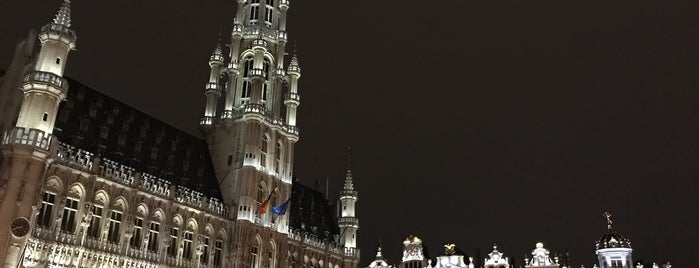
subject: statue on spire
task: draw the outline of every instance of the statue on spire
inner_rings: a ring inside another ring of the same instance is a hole
[[[612,214],[608,212],[604,212],[603,215],[606,219],[607,225],[608,225],[608,229],[611,230],[612,228],[612,223],[613,223],[611,219]]]

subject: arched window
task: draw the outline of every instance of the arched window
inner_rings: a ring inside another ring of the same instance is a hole
[[[159,242],[160,226],[160,221],[163,217],[161,212],[157,210],[154,214],[152,219],[149,224],[148,245],[147,249],[152,252],[158,252],[159,248],[158,244],[161,242]]]
[[[258,186],[257,195],[257,200],[258,204],[261,204],[265,199],[265,188],[264,183],[261,182]]]
[[[261,151],[260,164],[262,167],[266,167],[267,157],[266,159],[268,148],[268,139],[266,135],[263,135],[261,144],[260,149]]]
[[[82,198],[82,189],[79,185],[75,185],[71,187],[66,198],[65,205],[63,211],[63,217],[61,223],[61,230],[65,232],[74,233],[76,228],[77,222],[77,216],[79,208],[80,199]]]
[[[94,204],[92,207],[92,216],[90,224],[88,228],[88,236],[94,238],[99,238],[102,228],[102,220],[103,216],[104,208],[108,199],[107,195],[103,192],[99,192],[99,193],[95,195],[95,199]]]
[[[142,242],[142,238],[144,234],[143,228],[144,218],[146,217],[147,211],[146,206],[140,205],[137,209],[137,213],[134,217],[133,234],[130,241],[130,246],[135,248],[139,248]]]
[[[259,266],[259,259],[260,245],[260,241],[258,237],[256,240],[256,243],[251,247],[250,256],[250,268],[258,268]]]
[[[274,242],[275,241],[270,241],[270,248],[268,252],[268,267],[271,268],[275,268],[276,266],[276,260],[275,262],[276,256],[276,246]]]
[[[122,222],[123,212],[126,211],[126,202],[121,198],[116,201],[113,209],[110,214],[108,232],[107,237],[108,241],[110,241],[114,243],[118,243],[120,239],[120,227]]]

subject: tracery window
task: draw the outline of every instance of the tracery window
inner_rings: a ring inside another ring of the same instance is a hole
[[[213,259],[214,257],[214,263],[213,263],[215,267],[220,267],[221,265],[222,258],[223,242],[222,240],[216,240],[214,243],[214,254]]]
[[[148,250],[154,252],[158,252],[158,238],[160,230],[160,224],[157,222],[150,222],[149,230],[150,234],[148,238]]]
[[[88,236],[94,238],[99,238],[100,234],[103,208],[101,205],[94,205],[92,208],[92,215],[93,213],[91,220],[90,225],[88,228]]]
[[[134,224],[133,228],[134,228],[132,237],[131,238],[130,243],[131,247],[133,247],[137,248],[141,246],[142,238],[142,234],[143,218],[137,217],[134,220]]]
[[[272,27],[273,23],[273,16],[274,4],[274,0],[268,0],[266,1],[265,20],[265,26],[270,27]]]
[[[170,244],[167,251],[168,255],[172,256],[176,256],[177,252],[178,244],[178,233],[179,229],[176,227],[172,227],[170,233]]]
[[[37,224],[45,227],[49,227],[51,223],[53,208],[55,204],[56,194],[49,192],[44,192],[42,199],[42,203],[37,220]]]
[[[266,135],[263,135],[261,144],[260,149],[261,151],[260,164],[262,167],[266,167],[266,163],[267,159],[266,159],[268,147],[268,139]]]
[[[259,249],[257,245],[255,245],[251,248],[250,261],[250,268],[257,268],[258,266],[258,253]]]
[[[202,254],[200,257],[200,262],[205,265],[208,264],[209,258],[209,237],[203,236],[201,242],[202,240]]]
[[[260,0],[251,0],[250,11],[249,17],[250,25],[256,25],[259,15]]]
[[[193,232],[189,231],[185,231],[184,234],[183,239],[184,243],[183,252],[183,258],[191,260],[192,258],[192,246],[193,236]]]
[[[78,209],[79,200],[70,197],[66,198],[66,203],[64,208],[62,221],[61,224],[61,230],[65,232],[73,233],[75,232],[76,220]]]
[[[119,242],[120,234],[120,227],[122,220],[122,212],[114,210],[110,214],[108,234],[108,241],[110,241],[114,243],[118,243]]]

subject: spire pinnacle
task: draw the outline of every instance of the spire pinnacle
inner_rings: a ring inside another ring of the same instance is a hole
[[[60,8],[53,21],[56,24],[62,25],[68,27],[72,26],[71,25],[71,21],[70,0],[64,0],[63,3]]]
[[[346,190],[353,190],[353,185],[351,169],[351,147],[348,146],[347,151],[346,162],[347,160],[347,167],[346,178],[344,188]]]

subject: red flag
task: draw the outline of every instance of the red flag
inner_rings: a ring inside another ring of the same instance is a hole
[[[271,191],[267,199],[261,204],[259,209],[258,210],[258,215],[262,215],[266,213],[267,209],[269,206],[269,202],[274,191],[276,191],[276,187],[275,190]]]

